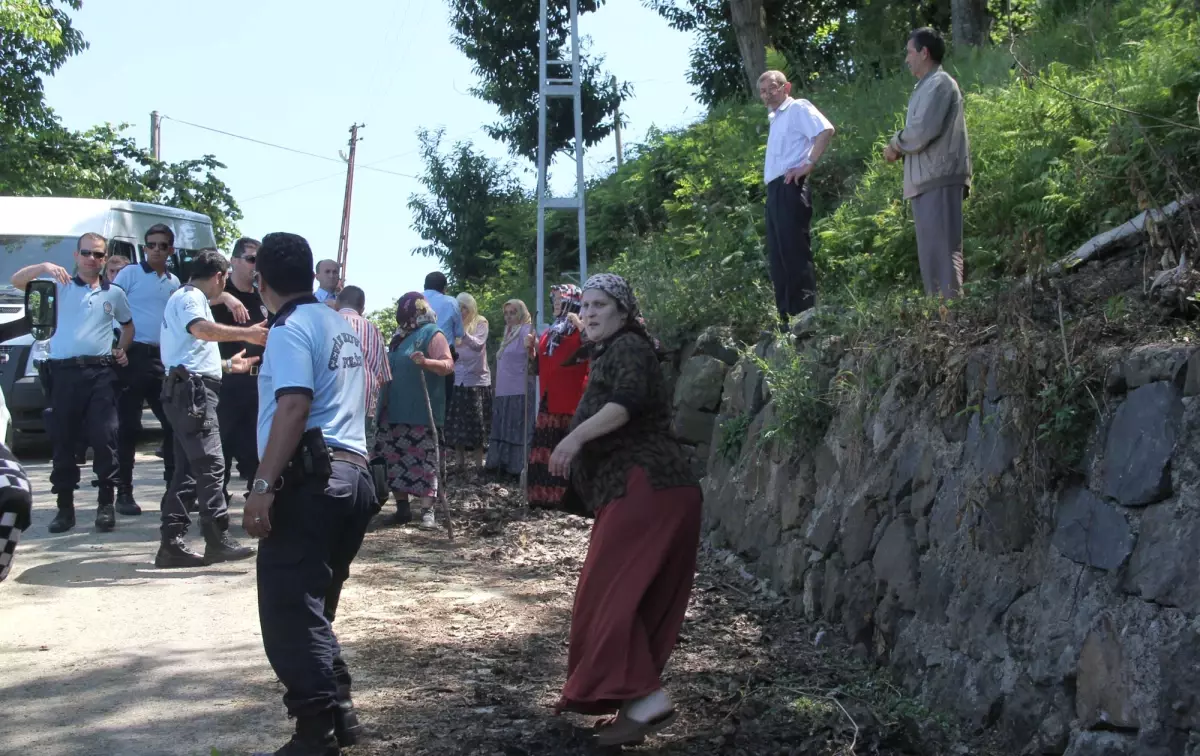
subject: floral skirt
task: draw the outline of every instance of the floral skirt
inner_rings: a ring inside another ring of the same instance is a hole
[[[454,448],[481,449],[485,447],[491,419],[492,391],[491,387],[472,387],[456,386],[453,393],[446,416],[445,435],[445,445]]]
[[[567,436],[572,419],[572,415],[550,413],[542,407],[537,416],[531,446],[527,477],[529,506],[558,507],[565,496],[569,483],[566,479],[555,476],[550,473],[548,465],[553,449]]]
[[[374,456],[385,458],[387,465],[387,475],[389,486],[394,493],[425,497],[437,496],[438,482],[437,457],[437,438],[429,426],[384,423],[378,428],[374,443]]]

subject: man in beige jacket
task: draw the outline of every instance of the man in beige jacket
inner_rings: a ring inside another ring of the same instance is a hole
[[[954,298],[961,296],[963,277],[963,201],[969,191],[972,173],[968,136],[964,116],[964,101],[956,81],[941,68],[946,43],[937,31],[927,27],[912,31],[907,46],[906,65],[918,81],[908,105],[905,126],[892,137],[884,151],[887,162],[904,159],[904,198],[911,200],[916,231],[919,261],[926,294]]]

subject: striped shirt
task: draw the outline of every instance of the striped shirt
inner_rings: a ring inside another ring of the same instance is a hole
[[[363,357],[365,361],[366,390],[365,392],[368,417],[374,417],[380,387],[392,380],[391,372],[382,335],[374,323],[360,315],[353,308],[343,308],[338,312],[348,323],[360,340]]]

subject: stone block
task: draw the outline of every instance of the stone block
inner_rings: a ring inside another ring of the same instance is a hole
[[[913,491],[909,504],[909,511],[915,517],[924,517],[928,515],[936,496],[938,488],[937,483],[932,481],[920,486]]]
[[[1132,552],[1135,539],[1125,515],[1113,506],[1097,497],[1087,489],[1076,487],[1065,492],[1061,498],[1052,543],[1064,556],[1078,563],[1114,572]]]
[[[1141,519],[1137,541],[1124,576],[1124,588],[1146,600],[1162,605],[1179,607],[1193,614],[1200,612],[1200,512],[1194,502],[1179,501],[1147,508]]]
[[[913,494],[915,488],[928,483],[932,476],[934,461],[933,451],[927,444],[911,442],[911,437],[908,444],[897,453],[897,459],[892,475],[890,495],[893,501],[898,501]]]
[[[825,585],[825,571],[823,563],[817,563],[808,569],[803,578],[802,585],[801,605],[805,619],[811,622],[819,618],[821,613],[821,600]]]
[[[824,578],[825,580],[820,604],[822,615],[826,621],[835,622],[840,618],[841,609],[845,599],[844,570],[844,563],[840,554],[836,553],[825,563]]]
[[[917,551],[913,524],[906,519],[901,518],[891,522],[875,550],[873,564],[875,579],[888,585],[889,592],[896,596],[901,607],[907,611],[915,611],[917,594]]]
[[[732,417],[738,417],[747,413],[745,402],[745,384],[747,380],[747,370],[745,362],[739,362],[727,372],[722,394],[722,414]]]
[[[1099,724],[1125,729],[1138,729],[1140,725],[1132,699],[1133,679],[1124,659],[1120,641],[1109,617],[1104,615],[1088,635],[1080,651],[1076,674],[1076,715],[1084,727],[1092,727]]]
[[[1139,754],[1136,736],[1121,733],[1097,731],[1078,732],[1073,738],[1064,756],[1145,756]]]
[[[808,544],[818,551],[824,554],[829,554],[832,550],[838,531],[839,513],[838,501],[834,489],[826,489],[819,498],[815,507],[808,520],[805,530],[805,538]]]
[[[679,407],[676,411],[672,423],[672,429],[676,437],[685,443],[693,444],[710,443],[712,438],[717,416],[715,413],[701,411],[687,407]]]
[[[878,514],[873,504],[864,497],[857,497],[846,510],[841,524],[841,550],[848,565],[854,566],[868,557],[874,532],[879,520]]]
[[[1168,498],[1172,492],[1170,462],[1175,448],[1183,406],[1179,389],[1169,382],[1157,382],[1145,385],[1131,392],[1117,410],[1110,425],[1101,467],[1104,495],[1125,506],[1144,506]]]
[[[845,579],[845,601],[842,614],[842,621],[848,641],[852,644],[870,644],[873,633],[875,610],[880,598],[877,591],[873,568],[870,564],[864,563],[850,570]]]
[[[997,477],[1003,473],[1017,456],[1020,446],[1014,433],[1007,425],[1006,411],[1007,401],[1003,400],[993,402],[985,400],[982,404],[981,411],[972,416],[968,425],[965,443],[966,462],[988,476]]]
[[[1163,344],[1148,344],[1136,348],[1126,356],[1119,368],[1126,390],[1132,390],[1151,383],[1162,381],[1184,386],[1190,358],[1196,350],[1190,346]]]
[[[699,336],[689,357],[703,355],[713,357],[730,366],[736,364],[740,356],[737,347],[737,343],[730,328],[713,326],[705,329]]]
[[[1193,396],[1200,395],[1200,350],[1192,353],[1188,360],[1186,367],[1186,374],[1183,392],[1185,396]]]
[[[715,412],[719,409],[728,366],[716,357],[703,355],[691,358],[684,364],[679,378],[675,385],[674,402],[675,407],[685,407],[706,412]]]

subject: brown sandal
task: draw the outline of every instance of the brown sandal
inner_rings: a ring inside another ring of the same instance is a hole
[[[647,737],[659,732],[674,723],[678,716],[677,710],[671,710],[647,722],[640,722],[630,719],[623,713],[619,714],[611,724],[599,730],[596,735],[596,742],[603,746],[612,746],[633,745],[641,743]]]

